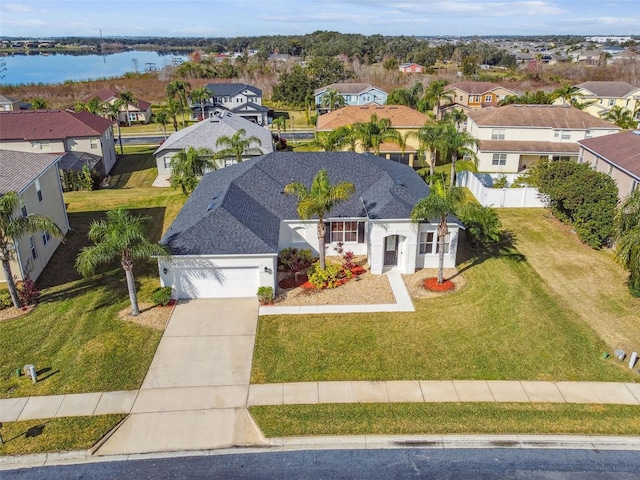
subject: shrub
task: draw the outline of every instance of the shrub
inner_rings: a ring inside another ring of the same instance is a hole
[[[18,294],[19,299],[23,306],[31,305],[36,304],[41,294],[39,289],[33,280],[28,278],[23,280],[17,284]]]
[[[172,287],[157,287],[151,294],[150,298],[154,305],[159,305],[164,306],[168,305],[171,299],[172,291]]]
[[[343,265],[333,264],[327,264],[325,269],[322,269],[319,262],[316,262],[310,269],[308,276],[309,282],[313,284],[317,288],[334,288],[342,284],[342,280],[350,278],[352,275],[350,271],[344,269]]]
[[[278,257],[278,270],[285,272],[291,272],[296,280],[301,271],[311,266],[315,259],[309,249],[285,248],[280,253]]]
[[[8,289],[3,289],[1,290],[0,291],[0,310],[3,310],[9,307],[13,306],[13,303],[9,292]]]
[[[506,175],[502,175],[500,176],[494,180],[493,184],[493,188],[499,189],[500,188],[504,188],[508,187],[508,183]]]
[[[257,295],[260,303],[263,304],[267,304],[273,301],[274,296],[273,293],[273,287],[269,286],[261,286],[258,288]]]

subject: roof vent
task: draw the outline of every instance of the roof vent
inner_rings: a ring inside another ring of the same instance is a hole
[[[395,180],[396,185],[397,185],[403,188],[406,188],[406,184],[401,180]]]

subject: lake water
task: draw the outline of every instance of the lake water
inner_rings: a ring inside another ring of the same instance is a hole
[[[0,62],[5,62],[4,78],[0,79],[0,84],[15,84],[42,83],[47,84],[62,83],[68,80],[81,81],[109,77],[120,76],[135,70],[134,63],[137,63],[138,72],[142,72],[149,68],[161,69],[166,66],[186,60],[187,55],[174,53],[166,54],[150,51],[128,51],[103,56],[94,54],[86,55],[53,54],[45,55],[19,55],[0,57]]]

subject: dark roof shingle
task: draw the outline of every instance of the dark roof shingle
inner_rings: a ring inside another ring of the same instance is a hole
[[[79,112],[73,112],[65,110],[30,110],[28,111],[16,111],[0,112],[0,140],[22,140],[26,141],[45,140],[57,140],[78,137],[93,137],[100,136],[112,125],[111,121],[85,111]]]

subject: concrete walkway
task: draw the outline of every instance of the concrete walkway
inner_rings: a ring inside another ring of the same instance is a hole
[[[303,314],[353,313],[382,312],[411,312],[415,311],[414,307],[399,270],[394,268],[384,273],[387,277],[391,288],[397,303],[389,304],[367,304],[345,305],[327,305],[305,306],[260,306],[259,315]]]

